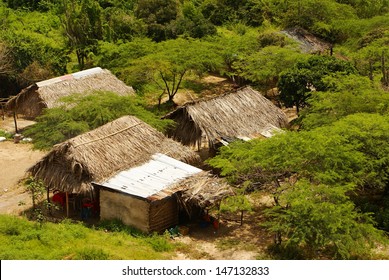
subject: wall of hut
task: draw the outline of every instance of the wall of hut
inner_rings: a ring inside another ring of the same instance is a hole
[[[166,229],[178,224],[179,220],[177,199],[174,197],[167,197],[160,200],[150,201],[126,194],[101,188],[100,191],[100,220],[110,220],[119,219],[125,224],[136,228],[146,233],[157,232],[162,232]]]
[[[175,197],[166,197],[165,199],[153,201],[150,205],[150,209],[149,224],[150,225],[149,232],[163,232],[164,230],[176,225],[179,223],[178,205],[177,201]]]
[[[100,191],[100,220],[111,220],[118,219],[122,221],[126,225],[132,226],[144,232],[149,232],[149,215],[150,205],[148,201],[144,200],[128,195],[121,193],[108,190],[101,188]]]
[[[23,102],[20,102],[16,111],[16,113],[24,115],[25,118],[29,119],[33,119],[35,118],[42,113],[42,110],[47,107],[43,102],[37,91],[30,89],[30,92],[26,93],[23,97]]]

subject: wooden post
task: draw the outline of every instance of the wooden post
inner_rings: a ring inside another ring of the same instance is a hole
[[[52,209],[51,210],[50,195],[50,190],[51,189],[47,188],[47,195],[48,209],[48,210],[51,215],[51,211]]]
[[[16,112],[13,112],[14,123],[15,127],[15,132],[17,135],[18,131],[18,130],[16,118]]]
[[[2,112],[2,119],[5,120],[5,113],[4,106],[5,105],[1,104]]]
[[[69,217],[69,201],[68,192],[65,192],[66,196],[66,200],[65,198],[66,202],[65,201],[66,204],[66,216]]]

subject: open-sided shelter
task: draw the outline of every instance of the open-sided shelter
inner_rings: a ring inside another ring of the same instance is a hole
[[[27,118],[33,119],[40,115],[44,108],[52,108],[61,104],[58,100],[63,97],[76,93],[86,94],[95,91],[108,91],[116,93],[119,95],[133,95],[134,91],[132,87],[128,86],[111,73],[109,70],[98,67],[90,69],[35,83],[24,89],[20,93],[9,100],[6,105],[6,109],[22,115]]]
[[[233,139],[241,139],[245,140],[260,137],[270,137],[277,131],[288,126],[288,119],[284,112],[261,94],[250,87],[246,87],[224,95],[207,100],[202,100],[189,103],[179,107],[175,110],[164,117],[174,120],[176,124],[175,128],[168,131],[167,135],[185,145],[194,146],[200,146],[204,138],[208,140],[209,147],[214,149],[220,143],[227,142]]]

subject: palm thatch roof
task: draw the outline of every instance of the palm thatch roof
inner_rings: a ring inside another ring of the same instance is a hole
[[[209,100],[205,100],[189,103],[178,108],[164,117],[165,118],[173,119],[177,124],[175,128],[168,131],[168,135],[174,139],[181,142],[185,145],[197,145],[201,143],[202,137],[206,137],[211,148],[224,139],[250,139],[262,136],[267,137],[269,129],[284,128],[288,126],[288,119],[281,109],[276,106],[261,94],[250,87],[246,87],[235,92],[223,95]]]
[[[329,52],[331,48],[331,44],[327,42],[322,40],[316,36],[301,28],[297,27],[298,28],[292,28],[281,31],[284,34],[298,43],[302,51],[305,53],[319,54]]]
[[[23,90],[17,95],[9,100],[6,106],[8,110],[13,111],[19,114],[23,114],[27,118],[34,118],[41,114],[42,110],[45,108],[52,108],[60,105],[59,99],[65,96],[76,93],[86,94],[95,91],[108,91],[117,93],[119,95],[133,95],[134,91],[132,87],[126,85],[118,79],[108,70],[97,67],[94,68],[67,75],[40,82],[31,85]]]
[[[191,212],[192,206],[198,206],[202,208],[208,208],[220,204],[220,203],[224,197],[235,195],[232,189],[229,185],[224,179],[216,177],[212,175],[208,172],[203,171],[188,178],[183,180],[178,184],[184,189],[179,195],[180,202],[181,207],[185,208],[186,212],[191,216]]]
[[[57,145],[42,159],[28,170],[35,178],[42,180],[48,188],[60,190],[66,192],[88,192],[93,190],[92,182],[99,184],[105,180],[124,170],[137,166],[149,160],[154,153],[161,153],[186,163],[195,165],[201,162],[198,155],[188,148],[168,138],[147,124],[132,116],[125,116],[87,133],[83,134]]]

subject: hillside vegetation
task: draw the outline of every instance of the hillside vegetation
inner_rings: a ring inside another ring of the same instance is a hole
[[[389,227],[389,0],[297,0],[244,0],[240,1],[220,0],[34,0],[2,0],[0,4],[0,98],[14,95],[31,83],[96,66],[107,69],[136,90],[137,99],[125,100],[107,93],[86,98],[75,96],[66,100],[71,106],[47,110],[26,133],[34,139],[36,148],[49,149],[52,145],[96,127],[125,114],[134,114],[162,131],[172,124],[158,119],[177,105],[178,94],[190,92],[194,97],[221,93],[203,81],[205,76],[211,75],[226,78],[233,87],[250,86],[262,92],[283,108],[294,108],[298,116],[291,124],[291,129],[269,139],[235,143],[221,149],[220,154],[206,162],[222,176],[226,176],[240,194],[224,208],[232,212],[246,211],[250,195],[272,194],[274,205],[263,212],[267,221],[260,224],[275,236],[274,253],[299,258],[315,258],[315,254],[335,259],[372,258],[375,249],[387,243]],[[31,255],[25,257],[38,259],[42,255]],[[63,258],[64,255],[54,255],[50,258]]]

